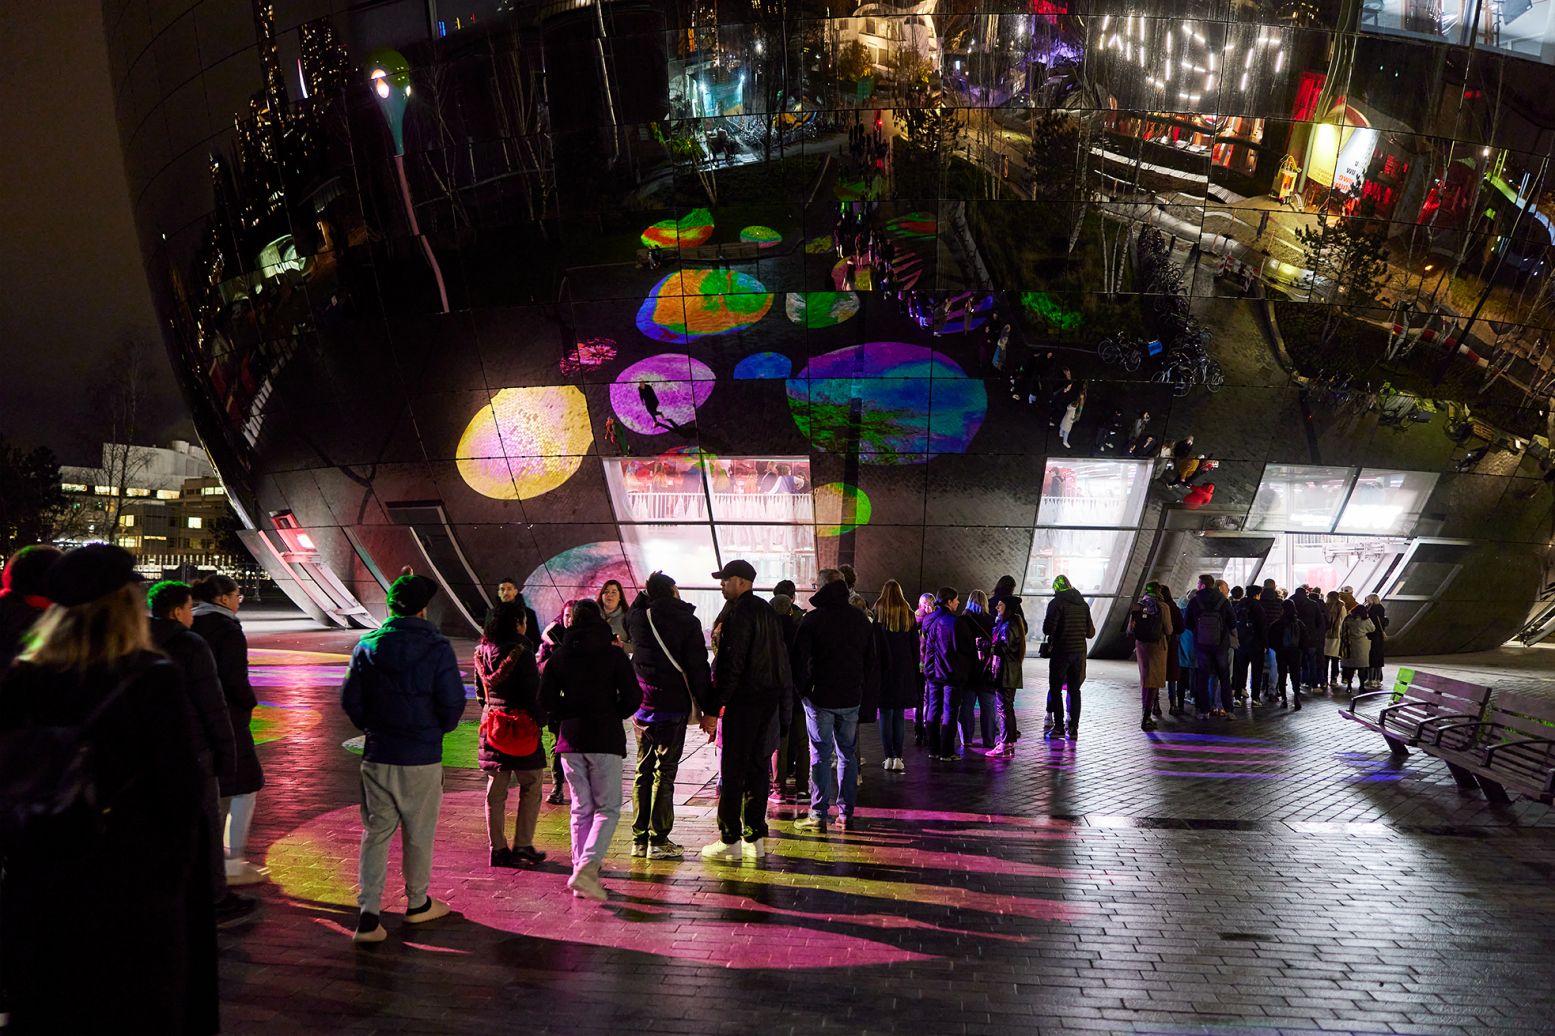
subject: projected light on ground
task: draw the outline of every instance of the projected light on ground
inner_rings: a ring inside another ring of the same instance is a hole
[[[660,354],[635,363],[619,374],[609,389],[612,407],[620,421],[631,430],[648,435],[687,429],[695,422],[697,409],[713,392],[715,375],[705,363],[683,354]]]
[[[860,307],[858,295],[853,291],[833,292],[790,292],[785,299],[785,313],[790,321],[811,330],[835,326],[852,318],[858,314]]]
[[[898,238],[913,240],[934,238],[937,234],[937,218],[934,213],[926,211],[915,211],[886,221],[886,232]]]
[[[740,241],[748,243],[755,243],[763,249],[772,247],[780,243],[782,239],[781,233],[771,227],[756,225],[743,228],[740,232]]]
[[[637,327],[646,336],[662,342],[688,344],[695,339],[745,330],[762,319],[771,308],[773,297],[759,280],[748,274],[726,270],[686,270],[670,273],[657,284],[639,310],[636,320]]]
[[[586,371],[598,368],[613,360],[617,354],[617,343],[611,338],[596,337],[583,339],[559,361],[558,367],[561,374],[565,376],[576,376]]]
[[[869,523],[872,516],[872,504],[868,495],[858,488],[842,482],[835,482],[817,486],[813,491],[814,509],[817,534],[823,536],[839,536]]]
[[[840,349],[815,358],[786,384],[791,413],[800,431],[817,450],[845,454],[856,448],[862,461],[880,464],[923,463],[929,454],[965,452],[981,426],[987,410],[987,394],[982,382],[969,379],[959,366],[941,353],[907,343],[879,342]]]
[[[653,224],[644,230],[639,239],[644,246],[676,247],[694,247],[705,243],[711,236],[714,230],[714,221],[709,209],[699,208],[690,211],[679,219],[667,219]]]
[[[543,627],[559,616],[565,601],[581,597],[593,597],[607,579],[616,579],[628,588],[628,597],[635,584],[621,544],[617,541],[601,541],[576,546],[560,552],[533,570],[524,581],[522,592],[529,607],[533,608]]]
[[[746,357],[737,364],[733,372],[733,379],[740,380],[786,379],[792,372],[793,368],[792,362],[787,356],[773,352],[760,352]]]
[[[576,472],[593,441],[586,400],[581,390],[574,386],[541,386],[502,389],[474,415],[461,437],[454,456],[459,471],[469,488],[492,499],[515,500],[531,499],[561,486]]]

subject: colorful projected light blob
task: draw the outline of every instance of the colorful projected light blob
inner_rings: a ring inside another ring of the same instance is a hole
[[[639,238],[643,245],[673,248],[698,246],[704,243],[711,237],[714,230],[714,219],[707,208],[698,208],[690,211],[678,220],[670,219],[657,222],[646,228]]]
[[[685,354],[660,354],[635,363],[619,374],[610,388],[611,404],[617,416],[626,427],[641,434],[654,435],[686,427],[695,421],[697,408],[710,396],[714,386],[715,375],[707,365]]]
[[[501,389],[473,417],[461,437],[455,452],[457,468],[469,487],[483,496],[501,500],[522,500],[536,497],[562,486],[578,469],[593,440],[586,400],[581,390],[574,386],[540,386]]]
[[[557,554],[533,570],[525,580],[522,590],[526,603],[533,608],[544,626],[560,615],[564,601],[579,597],[592,597],[607,579],[616,579],[628,588],[628,597],[635,585],[622,544],[618,541],[600,541],[572,547]]]
[[[817,486],[813,491],[814,509],[817,535],[835,537],[854,530],[870,522],[872,515],[872,504],[867,494],[859,488],[843,482],[834,482]]]
[[[781,243],[782,239],[781,233],[770,227],[758,225],[744,227],[740,232],[740,241],[748,243],[756,243],[762,249],[773,247]]]
[[[612,338],[596,337],[579,340],[574,348],[559,361],[559,370],[562,375],[571,377],[602,366],[615,358],[617,354],[617,344]]]
[[[823,292],[789,292],[785,300],[785,313],[792,322],[808,329],[820,329],[838,325],[856,316],[860,308],[859,296],[853,291]]]
[[[638,329],[648,337],[665,343],[688,344],[694,339],[741,331],[760,321],[771,308],[773,297],[759,280],[749,274],[725,270],[680,270],[669,274],[657,284],[639,310],[636,321]]]
[[[862,461],[878,464],[924,463],[932,454],[965,452],[982,425],[988,405],[984,383],[969,378],[959,366],[939,352],[908,343],[876,342],[841,349],[818,356],[785,384],[791,413],[799,430],[818,451],[846,454],[856,448]],[[856,425],[852,414],[856,399],[861,407]]]
[[[756,380],[787,379],[793,372],[793,363],[788,357],[776,352],[760,352],[745,357],[734,367],[733,378],[737,380]]]
[[[937,235],[937,216],[932,212],[919,210],[888,220],[886,224],[886,231],[896,237],[909,240],[923,240],[933,238]]]

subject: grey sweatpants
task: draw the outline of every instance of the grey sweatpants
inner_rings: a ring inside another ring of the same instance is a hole
[[[408,906],[420,906],[427,898],[434,842],[443,788],[443,768],[440,763],[406,766],[363,761],[361,769],[363,835],[360,852],[358,904],[364,913],[379,913],[386,874],[389,844],[396,830],[403,826],[402,841],[403,866]]]

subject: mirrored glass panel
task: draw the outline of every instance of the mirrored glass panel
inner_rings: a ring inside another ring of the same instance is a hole
[[[1037,526],[1119,526],[1136,524],[1143,508],[1148,482],[1148,461],[1050,459],[1047,463],[1037,521]]]
[[[1247,528],[1251,530],[1330,531],[1343,503],[1353,469],[1342,467],[1271,464],[1266,467],[1249,515]]]
[[[1412,530],[1438,479],[1435,473],[1415,472],[1362,468],[1336,527],[1337,532],[1367,532],[1400,535]]]

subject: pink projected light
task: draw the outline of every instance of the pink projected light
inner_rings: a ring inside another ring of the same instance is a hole
[[[641,434],[654,435],[685,428],[695,422],[697,409],[713,393],[715,374],[706,364],[685,354],[660,354],[635,363],[619,374],[610,388],[611,405],[617,416],[626,427]]]
[[[568,385],[501,389],[472,417],[456,448],[455,459],[460,474],[472,490],[496,500],[526,500],[557,489],[576,473],[593,442],[586,400],[580,388]]]

